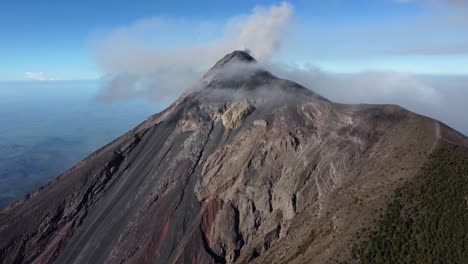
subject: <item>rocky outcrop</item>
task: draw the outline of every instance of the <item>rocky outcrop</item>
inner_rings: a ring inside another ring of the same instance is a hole
[[[224,126],[229,129],[233,129],[239,127],[248,115],[254,111],[255,107],[250,104],[246,99],[233,103],[221,116],[221,120],[222,120]]]

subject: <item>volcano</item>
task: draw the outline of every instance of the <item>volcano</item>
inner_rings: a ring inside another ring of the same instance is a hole
[[[234,51],[217,62],[203,77],[195,88],[185,93],[165,110],[150,117],[138,126],[95,152],[43,187],[4,209],[0,213],[0,263],[344,263],[388,263],[442,260],[447,263],[461,263],[468,259],[468,141],[466,137],[438,121],[411,112],[395,105],[350,105],[335,103],[294,82],[277,77],[263,68],[246,52]]]

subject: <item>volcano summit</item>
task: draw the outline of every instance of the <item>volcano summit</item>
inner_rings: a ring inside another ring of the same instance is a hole
[[[466,260],[468,213],[468,141],[466,137],[437,121],[416,114],[394,105],[349,105],[334,103],[292,81],[281,79],[261,68],[250,55],[242,51],[235,51],[221,59],[201,80],[197,88],[185,93],[164,111],[152,116],[135,128],[92,154],[45,186],[0,212],[0,263],[341,263],[378,263],[382,261],[441,259],[454,262]]]

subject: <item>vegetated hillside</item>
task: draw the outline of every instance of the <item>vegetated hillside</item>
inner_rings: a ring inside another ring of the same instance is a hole
[[[354,256],[361,263],[468,263],[468,149],[460,146],[449,144],[442,144],[431,156],[429,160],[417,177],[396,191],[384,214],[375,227],[371,229],[369,237],[354,246],[353,252]]]
[[[445,144],[467,146],[465,137],[440,123],[393,105],[346,105],[334,103],[292,81],[280,79],[258,66],[250,55],[241,51],[235,51],[221,59],[200,81],[199,87],[184,94],[166,110],[151,117],[134,129],[97,151],[44,187],[0,212],[0,262],[5,263],[320,263],[357,261],[374,255],[365,243],[379,238],[365,239],[371,230],[379,230],[377,222],[396,192],[418,180],[432,153]]]

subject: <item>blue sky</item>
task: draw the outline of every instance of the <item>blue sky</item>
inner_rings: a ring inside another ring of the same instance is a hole
[[[215,41],[226,34],[226,24],[233,19],[249,15],[256,6],[268,7],[281,3],[277,1],[199,1],[2,1],[0,12],[0,81],[27,80],[26,72],[30,72],[29,77],[39,79],[97,79],[109,72],[100,64],[96,49],[117,30],[131,27],[140,21],[162,20],[164,25],[144,36],[145,32],[130,35],[150,48],[169,49],[173,47],[183,47],[201,45]],[[293,10],[287,31],[281,38],[281,46],[270,59],[303,65],[315,65],[329,71],[342,72],[354,72],[370,70],[385,70],[437,74],[468,74],[468,13],[466,5],[458,5],[440,0],[365,0],[361,1],[353,0],[315,1],[288,1]]]

